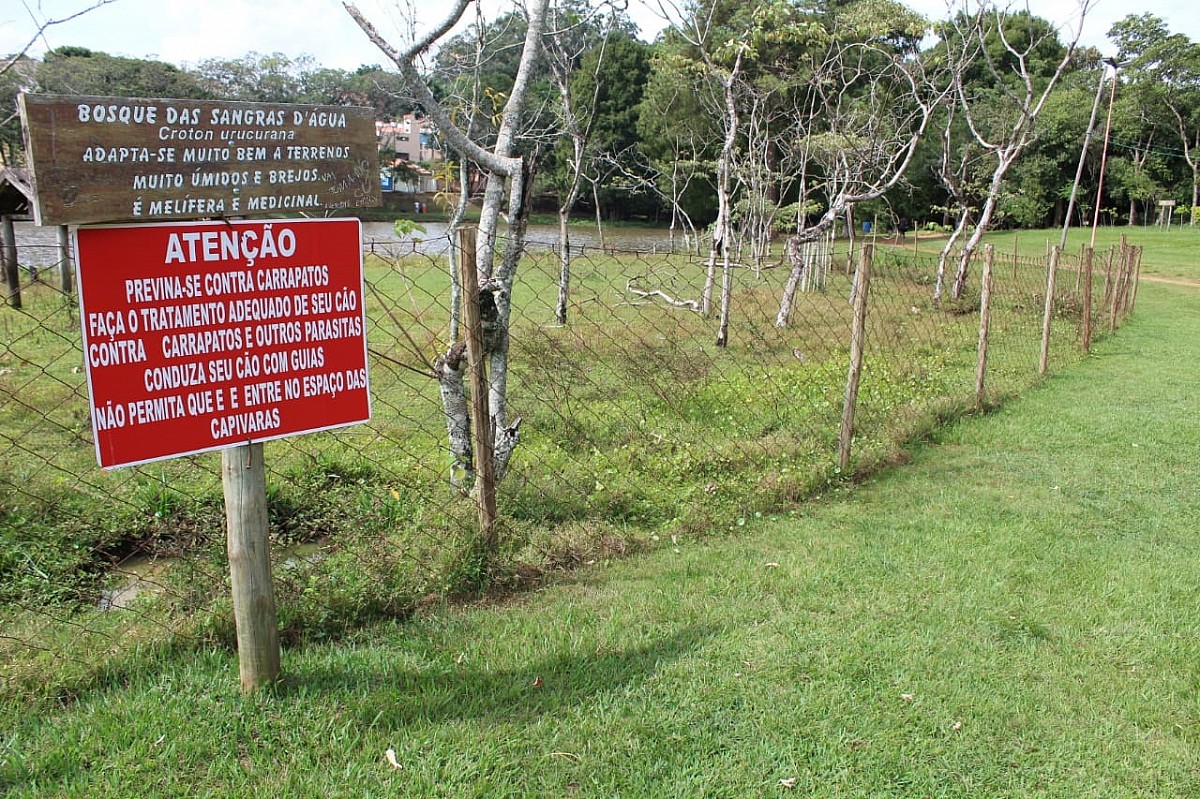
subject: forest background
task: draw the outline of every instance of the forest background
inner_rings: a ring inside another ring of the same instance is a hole
[[[783,2],[692,3],[651,42],[641,41],[628,14],[608,4],[575,0],[554,4],[535,72],[521,149],[537,152],[536,195],[542,208],[558,207],[574,193],[573,209],[608,222],[633,219],[706,227],[719,218],[718,173],[727,110],[718,91],[722,74],[729,75],[741,128],[732,165],[734,219],[743,226],[754,220],[779,233],[820,215],[830,204],[818,164],[805,181],[795,145],[806,144],[806,163],[818,161],[820,126],[794,124],[797,117],[829,116],[835,102],[813,107],[810,79],[828,69],[868,71],[843,83],[858,94],[872,66],[828,62],[829,42],[866,43],[903,61],[936,65],[971,19],[965,10],[947,20],[929,21],[902,4],[877,0],[807,4]],[[971,128],[1003,124],[1012,84],[1023,72],[1041,92],[1066,54],[1067,62],[1040,113],[1035,137],[1004,178],[993,224],[1004,227],[1062,226],[1084,144],[1088,148],[1071,223],[1153,223],[1161,201],[1175,201],[1173,219],[1190,224],[1197,201],[1196,146],[1200,138],[1200,47],[1153,14],[1129,15],[1107,31],[1115,54],[1073,45],[1071,32],[1027,12],[1001,13],[981,14],[988,68],[979,59],[962,73],[964,94],[998,118],[969,120],[944,108],[931,122],[901,180],[880,197],[856,205],[857,217],[946,231],[964,216],[977,216],[989,192],[993,154],[972,135]],[[36,59],[11,54],[0,78],[0,162],[18,167],[24,159],[14,95],[19,91],[81,94],[361,105],[372,107],[381,122],[424,110],[392,66],[369,62],[352,71],[326,67],[308,56],[250,53],[237,59],[214,58],[187,65],[116,56],[76,46],[61,46]],[[435,95],[465,113],[497,117],[517,74],[527,22],[522,9],[515,8],[491,20],[481,18],[440,45],[422,66]],[[1103,145],[1109,149],[1097,220],[1095,210]],[[1109,137],[1098,135],[1105,124],[1104,99],[1111,102]],[[1100,84],[1115,73],[1120,91]],[[773,209],[753,220],[763,201]],[[381,161],[392,166],[392,153],[381,153]],[[1099,121],[1088,114],[1100,105]]]

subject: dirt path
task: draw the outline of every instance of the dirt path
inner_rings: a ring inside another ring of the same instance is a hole
[[[1200,280],[1189,279],[1185,278],[1178,278],[1148,275],[1143,274],[1140,278],[1140,280],[1157,283],[1192,287],[1196,288],[1200,288]]]

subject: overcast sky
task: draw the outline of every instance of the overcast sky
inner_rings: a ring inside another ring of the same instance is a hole
[[[178,64],[194,64],[209,58],[236,58],[252,51],[263,53],[282,52],[294,58],[307,53],[323,66],[349,69],[386,60],[356,27],[337,0],[114,0],[109,4],[63,24],[51,26],[30,50],[35,56],[54,46],[74,45],[123,56],[158,59]],[[1110,55],[1115,50],[1104,37],[1112,23],[1130,13],[1149,13],[1165,18],[1171,31],[1187,34],[1192,40],[1200,40],[1200,17],[1193,0],[1144,0],[1132,6],[1122,0],[1098,0],[1087,16],[1081,41]],[[30,41],[40,22],[67,17],[91,4],[91,0],[4,0],[0,9],[0,54],[13,53]],[[395,0],[358,0],[357,4],[393,42],[404,42],[407,26]],[[1043,0],[1033,5],[1034,11],[1059,25],[1078,27],[1078,0]],[[644,0],[630,0],[630,12],[649,40],[665,23]],[[909,4],[933,19],[946,16],[945,0],[917,0]],[[444,7],[444,3],[421,1],[423,7]],[[508,5],[500,0],[488,0],[493,8]]]

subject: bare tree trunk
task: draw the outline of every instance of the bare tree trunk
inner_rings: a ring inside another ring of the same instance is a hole
[[[1192,198],[1191,209],[1189,215],[1189,226],[1195,226],[1197,213],[1196,214],[1197,205],[1200,205],[1200,171],[1193,167],[1192,174]]]
[[[448,224],[447,233],[450,239],[448,250],[450,286],[451,293],[450,298],[448,341],[453,342],[459,341],[459,326],[462,313],[462,287],[460,275],[459,251],[456,245],[455,235],[464,220],[469,201],[468,162],[460,156],[459,196],[454,211]]]
[[[733,287],[733,266],[729,255],[728,248],[724,248],[722,270],[723,279],[722,283],[721,306],[718,335],[716,342],[717,347],[727,347],[729,339],[729,327]]]
[[[466,362],[464,343],[457,343],[435,361],[436,375],[439,383],[443,409],[446,419],[449,450],[451,458],[450,481],[452,486],[464,493],[470,492],[474,485],[475,477],[472,454],[471,423],[464,381]]]
[[[933,299],[935,307],[940,304],[944,292],[946,271],[946,267],[955,246],[964,233],[970,222],[969,212],[963,208],[955,227],[939,254]]]
[[[973,139],[996,159],[984,204],[977,224],[959,256],[958,268],[951,296],[957,300],[962,297],[967,282],[969,265],[983,235],[988,231],[1007,172],[1033,139],[1037,122],[1044,107],[1059,81],[1074,61],[1076,48],[1087,11],[1086,3],[1079,10],[1078,27],[1052,74],[1036,81],[1029,68],[1029,55],[1044,41],[1038,39],[1022,42],[1010,39],[1006,33],[1004,13],[983,3],[973,10],[968,8],[955,19],[954,24],[959,33],[961,50],[953,46],[946,51],[953,64],[953,81],[959,107]],[[992,95],[982,98],[969,93],[964,76],[971,67],[982,67],[991,73],[1003,95],[998,105],[1011,109],[1011,122],[988,129],[976,124],[996,114],[997,99]],[[993,50],[998,45],[1006,58],[1002,67]],[[990,112],[984,117],[977,117],[976,108],[986,106]],[[1056,30],[1045,35],[1045,39],[1058,38]]]
[[[716,265],[718,250],[716,242],[714,242],[710,250],[709,258],[706,262],[706,275],[701,297],[701,311],[702,315],[707,316],[711,313],[713,289],[715,285]]]
[[[522,157],[515,155],[518,133],[545,31],[548,0],[530,0],[526,7],[528,25],[515,80],[507,98],[491,150],[472,140],[470,133],[459,127],[431,91],[417,67],[417,60],[452,29],[474,0],[453,0],[451,9],[445,19],[403,52],[390,45],[352,3],[344,3],[346,10],[373,43],[395,63],[406,84],[450,146],[485,169],[488,175],[480,217],[476,264],[480,283],[480,294],[494,304],[491,334],[485,344],[490,370],[489,409],[494,422],[496,478],[498,482],[519,439],[519,419],[510,427],[507,422],[508,332],[511,316],[511,296],[517,265],[524,246],[527,188],[532,184],[531,171]],[[446,372],[452,365],[453,348],[444,358],[439,374],[445,409],[458,408],[458,397],[448,397],[446,392],[463,390]],[[493,270],[499,218],[507,196],[509,219],[504,255],[499,267]],[[457,422],[447,410],[447,426],[452,435]]]
[[[591,184],[598,241],[599,246],[602,251],[606,248],[604,225],[603,224],[602,215],[598,192],[598,185],[596,181],[591,181]]]
[[[999,196],[1000,185],[1008,167],[998,168],[993,177],[992,187],[981,211],[980,218],[958,257],[958,266],[955,281],[952,288],[951,295],[954,300],[960,300],[964,293],[969,275],[969,267],[980,241],[989,228],[991,219],[994,213]]]
[[[785,252],[791,267],[788,280],[783,291],[780,308],[775,321],[775,326],[781,329],[790,326],[793,310],[794,298],[803,279],[806,269],[805,254],[799,236],[792,236],[787,239],[785,246]]]
[[[571,261],[569,231],[569,210],[559,208],[559,251],[560,269],[558,299],[556,310],[556,320],[558,324],[565,325],[567,320],[567,308],[569,297],[571,274]]]

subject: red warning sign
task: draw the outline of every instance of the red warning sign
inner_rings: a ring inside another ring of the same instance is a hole
[[[360,222],[354,218],[257,222],[207,222],[90,227],[77,229],[75,238],[84,350],[98,462],[106,469],[364,422],[370,419]]]

